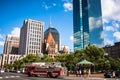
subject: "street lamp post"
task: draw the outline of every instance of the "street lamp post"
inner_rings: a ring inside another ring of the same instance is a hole
[[[109,63],[109,60],[106,60],[104,64],[104,68],[106,72],[106,64]]]

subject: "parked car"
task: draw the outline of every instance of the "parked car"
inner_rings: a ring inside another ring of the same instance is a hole
[[[118,71],[109,71],[104,74],[104,77],[107,78],[112,78],[116,77],[120,78],[120,70],[116,70]],[[115,72],[115,76],[113,76],[113,72]]]
[[[21,68],[20,71],[22,73],[24,73],[25,69],[26,68]]]
[[[19,70],[10,70],[10,72],[17,73],[21,73],[21,71]]]
[[[19,70],[15,71],[18,73],[21,73],[21,71]]]
[[[104,75],[105,78],[112,78],[112,75],[113,71],[108,71],[110,72],[106,72]]]
[[[115,73],[116,77],[120,78],[120,70],[117,70]]]

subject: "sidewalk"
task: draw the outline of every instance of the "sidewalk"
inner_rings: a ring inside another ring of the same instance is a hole
[[[90,74],[89,77],[92,78],[104,78],[104,74],[102,73],[98,74]],[[79,77],[81,76],[76,76],[75,74],[71,74],[68,76],[75,77]],[[86,75],[85,74],[85,76],[86,76]]]
[[[100,78],[104,78],[104,74],[102,73],[98,74],[92,74],[88,77],[95,77]]]

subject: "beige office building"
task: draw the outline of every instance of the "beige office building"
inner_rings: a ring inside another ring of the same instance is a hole
[[[44,23],[43,22],[29,19],[28,20],[24,20],[23,25],[20,32],[20,39],[19,52],[20,54],[25,55],[32,53],[33,54],[40,54],[41,52],[42,43],[44,34],[43,35],[44,29]]]
[[[11,35],[7,35],[6,38],[4,45],[4,49],[2,59],[2,63],[1,61],[2,65],[2,68],[4,64],[12,64],[15,60],[20,58],[21,55],[18,55],[19,43],[19,37],[18,37]]]

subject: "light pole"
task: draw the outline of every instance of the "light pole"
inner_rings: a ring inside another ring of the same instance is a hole
[[[109,60],[106,60],[104,65],[105,69],[106,72],[106,64],[109,63]]]

